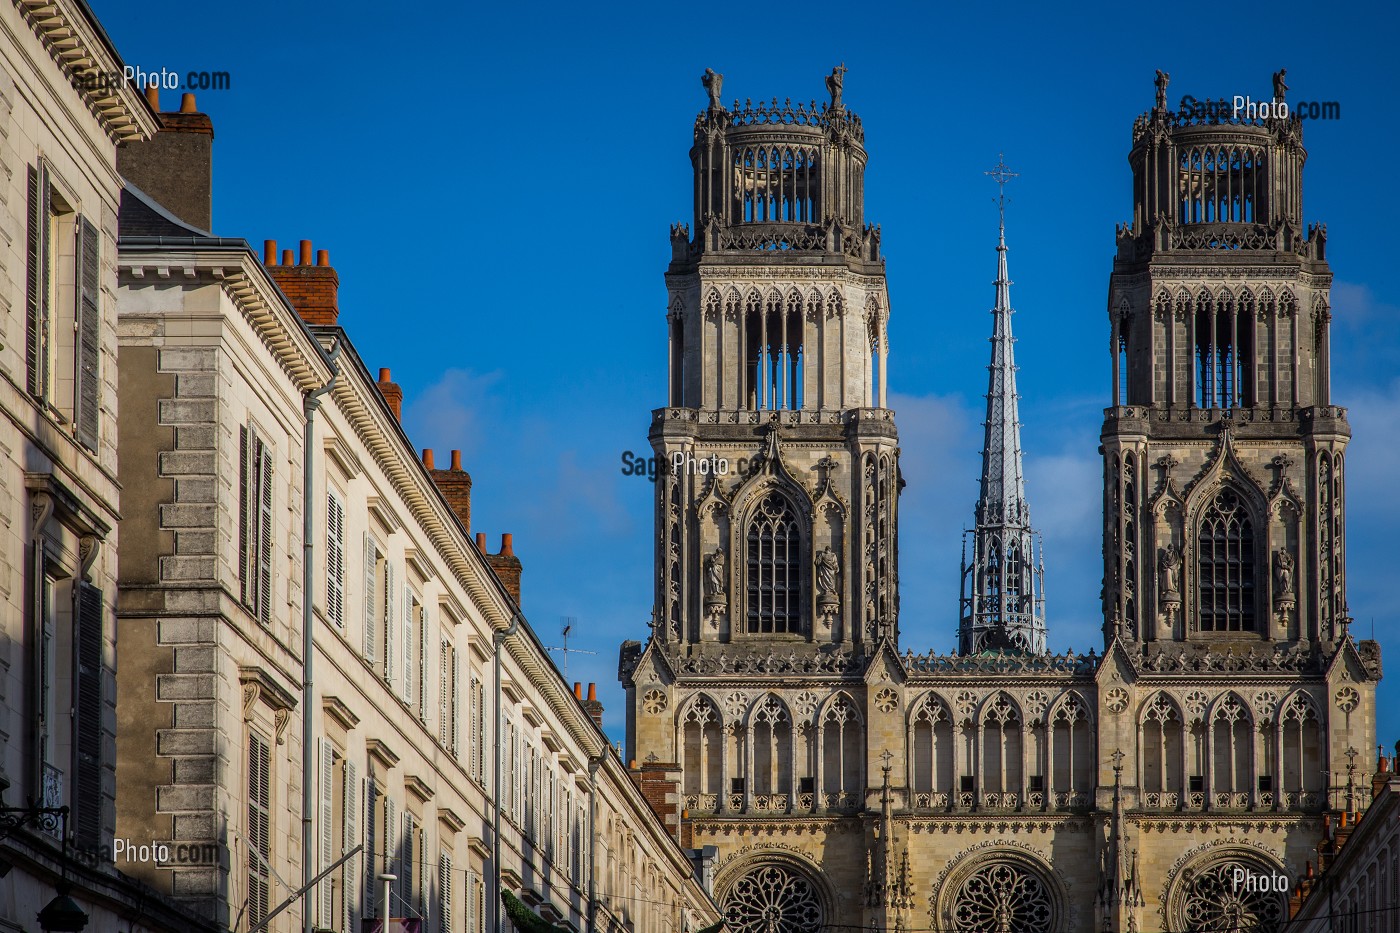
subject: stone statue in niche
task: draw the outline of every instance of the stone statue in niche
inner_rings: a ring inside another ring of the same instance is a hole
[[[709,111],[721,111],[725,109],[720,99],[722,91],[723,75],[716,72],[712,69],[706,68],[701,80],[709,96]]]
[[[828,546],[820,551],[816,556],[817,581],[819,595],[824,597],[837,595],[837,578],[839,570],[838,560],[833,550]]]
[[[1181,563],[1181,556],[1180,549],[1174,544],[1169,544],[1159,551],[1158,560],[1159,590],[1163,602],[1180,600],[1179,580]]]
[[[830,626],[840,607],[839,584],[839,558],[830,546],[824,548],[815,555],[815,572],[818,595],[818,609],[824,625]]]
[[[726,561],[722,550],[717,549],[706,558],[705,581],[705,593],[708,598],[718,597],[723,598],[725,594],[725,587],[724,578]]]
[[[727,605],[725,578],[726,568],[726,560],[722,549],[716,548],[705,560],[703,585],[705,594],[705,607],[709,614],[712,627],[717,627],[719,617],[723,612]]]
[[[1294,559],[1287,549],[1279,549],[1274,556],[1274,598],[1276,611],[1285,612],[1292,609],[1295,604],[1294,579]]]

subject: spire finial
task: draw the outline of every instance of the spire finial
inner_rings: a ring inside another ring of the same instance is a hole
[[[1004,160],[1004,153],[999,153],[999,161],[993,170],[984,172],[985,175],[992,177],[998,186],[999,192],[995,200],[998,206],[1000,226],[1004,233],[1004,215],[1005,205],[1010,202],[1005,193],[1006,185],[1012,179],[1020,176],[1016,173],[1010,171]]]

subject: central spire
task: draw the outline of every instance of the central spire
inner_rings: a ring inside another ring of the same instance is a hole
[[[966,654],[1002,649],[1041,653],[1047,650],[1043,600],[1043,565],[1036,533],[1031,529],[1023,475],[1014,358],[1005,228],[1006,184],[1015,177],[1002,160],[988,173],[998,185],[999,234],[993,329],[981,478],[973,531],[965,532],[962,578],[959,653]],[[973,541],[971,560],[967,553],[967,536]]]

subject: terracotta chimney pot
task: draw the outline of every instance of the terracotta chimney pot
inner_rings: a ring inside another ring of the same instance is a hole
[[[422,449],[422,462],[424,467],[430,470],[434,469],[434,454],[433,450],[429,448]]]
[[[277,245],[276,240],[270,239],[264,241],[264,260],[265,265],[277,265]]]
[[[461,451],[456,449],[451,451],[451,458],[450,469],[453,471],[462,471],[461,455]]]
[[[154,82],[149,82],[144,89],[145,97],[152,108],[156,113],[160,113],[159,86]]]
[[[195,94],[186,92],[182,96],[180,110],[181,113],[197,113],[196,101]]]
[[[503,533],[500,554],[504,556],[514,556],[513,547],[513,535],[510,533]]]
[[[295,255],[293,250],[289,249],[282,250],[282,266],[292,267],[295,266]]]
[[[316,252],[316,265],[319,267],[330,267],[328,250],[322,249]]]
[[[304,239],[300,241],[300,258],[299,265],[306,266],[312,265],[313,261],[313,256],[312,241],[308,239]]]
[[[479,553],[486,554],[486,536],[484,532],[478,532],[476,535],[476,543]]]

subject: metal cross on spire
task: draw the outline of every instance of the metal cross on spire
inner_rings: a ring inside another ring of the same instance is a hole
[[[1009,200],[1005,194],[1006,185],[1012,179],[1020,176],[1016,173],[1010,171],[1004,160],[1004,153],[999,153],[999,163],[991,170],[983,173],[991,177],[998,184],[999,192],[996,201],[999,209],[1000,225],[1004,231],[1004,209]]]

